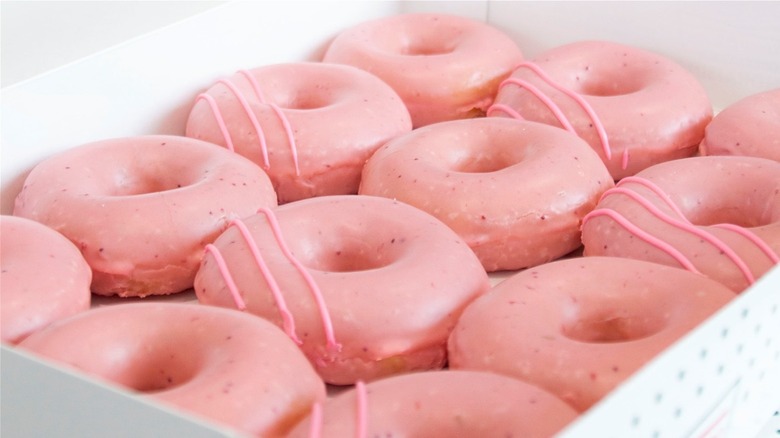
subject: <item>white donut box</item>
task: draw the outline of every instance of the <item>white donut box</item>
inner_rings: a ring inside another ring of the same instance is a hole
[[[180,134],[194,96],[218,78],[240,69],[272,63],[319,59],[328,40],[344,28],[370,18],[412,11],[438,11],[464,15],[491,23],[516,38],[527,58],[556,45],[583,39],[609,39],[658,51],[685,65],[703,82],[717,110],[749,94],[780,86],[780,3],[700,2],[513,2],[491,1],[453,2],[218,2],[189,17],[65,65],[2,89],[2,214],[11,214],[14,198],[30,168],[56,151],[102,138],[159,133]],[[775,413],[780,406],[780,271],[777,267],[723,309],[655,359],[561,433],[560,437],[734,437],[779,436],[780,422]],[[4,344],[1,358],[2,434],[5,438],[42,436],[187,437],[241,436],[233,432],[127,392],[43,362]],[[153,11],[154,3],[142,6]]]

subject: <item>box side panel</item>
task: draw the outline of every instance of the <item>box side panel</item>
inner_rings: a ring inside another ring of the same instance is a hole
[[[2,366],[2,379],[1,396],[4,401],[2,408],[1,435],[8,437],[98,437],[103,436],[120,437],[186,436],[190,438],[201,438],[239,436],[236,432],[211,425],[171,409],[107,386],[97,385],[93,381],[60,368],[55,368],[19,350],[3,346],[0,351]]]

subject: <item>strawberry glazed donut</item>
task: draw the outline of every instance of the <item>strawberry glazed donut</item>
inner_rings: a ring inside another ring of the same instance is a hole
[[[481,22],[462,17],[439,14],[404,14],[365,22],[346,30],[336,37],[325,53],[323,61],[352,65],[373,73],[385,81],[400,95],[410,112],[414,127],[450,120],[482,116],[493,101],[499,84],[523,58],[521,51],[511,38],[498,29]]]
[[[580,412],[584,412],[651,359],[735,297],[732,291],[711,279],[684,270],[637,260],[603,257],[581,257],[556,261],[523,271],[508,278],[466,308],[449,340],[449,369],[487,371],[509,376],[534,384],[558,396]]]
[[[702,155],[740,155],[761,157],[770,159],[780,162],[780,87],[743,98],[717,114],[705,129],[705,135],[700,145],[700,151]]]
[[[75,245],[59,233],[35,221],[3,214],[0,218],[0,285],[0,314],[1,318],[0,335],[3,342],[15,344],[34,332],[55,321],[86,310],[90,307],[91,299],[90,287],[92,274],[89,266]]]
[[[580,220],[594,208],[601,194],[615,184],[597,155],[583,140],[565,131],[538,123],[492,117],[444,122],[417,129],[411,133],[393,140],[378,150],[365,166],[359,193],[397,199],[434,215],[458,233],[478,256],[487,271],[513,270],[544,263],[562,256],[580,247]]]
[[[297,343],[327,383],[343,385],[409,371],[439,369],[446,363],[446,341],[463,308],[490,287],[487,275],[470,249],[454,232],[430,215],[402,203],[379,197],[343,195],[312,198],[261,211],[256,215],[237,221],[211,245],[195,280],[195,292],[200,303],[244,310],[272,321],[284,329]]]
[[[247,71],[242,70],[230,77],[222,79],[197,97],[186,125],[186,135],[220,145],[248,158],[263,168],[269,176],[277,193],[279,204],[320,195],[353,194],[357,192],[362,167],[366,159],[382,144],[392,138],[411,130],[411,119],[399,96],[386,84],[378,78],[354,67],[319,63],[291,63],[266,66]]]
[[[601,255],[634,258],[682,268],[708,276],[724,284],[736,292],[741,292],[780,261],[780,163],[764,158],[737,156],[694,157],[658,164],[622,181],[613,189],[606,192],[595,210],[588,214],[583,221],[582,234],[585,255]]]
[[[423,437],[443,436],[452,437],[552,437],[578,416],[577,412],[560,399],[541,389],[519,380],[491,373],[468,371],[435,371],[404,374],[365,384],[360,383],[350,390],[328,399],[322,404],[315,404],[311,415],[294,428],[288,438],[347,437],[381,437],[390,436]]]
[[[703,136],[705,127],[712,117],[712,106],[706,92],[696,78],[684,68],[666,57],[634,47],[606,41],[582,41],[551,49],[530,62],[520,64],[511,76],[502,83],[488,115],[505,115],[537,121],[564,128],[581,136],[598,152],[615,180],[634,174],[652,164],[694,155]]]
[[[43,161],[32,170],[15,202],[14,214],[39,221],[58,231],[75,243],[93,270],[92,291],[98,295],[139,296],[172,294],[191,288],[205,246],[222,232],[231,218],[253,214],[259,207],[276,206],[276,197],[267,175],[252,162],[215,145],[185,137],[155,135],[104,140],[73,148]]]
[[[158,303],[128,303],[96,308],[56,323],[30,336],[18,345],[21,349],[139,393],[143,396],[203,417],[254,436],[282,436],[309,413],[313,404],[322,401],[326,395],[325,385],[299,350],[276,326],[264,320],[234,311],[189,303]]]

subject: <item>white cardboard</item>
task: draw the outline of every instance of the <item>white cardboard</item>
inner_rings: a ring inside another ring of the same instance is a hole
[[[528,57],[561,43],[588,38],[612,39],[658,51],[678,60],[699,76],[718,109],[743,96],[766,89],[780,87],[780,57],[775,46],[780,40],[780,3],[552,2],[276,2],[232,2],[33,79],[2,89],[2,214],[7,214],[27,172],[39,161],[61,149],[103,138],[156,133],[180,134],[193,97],[217,78],[243,68],[278,62],[317,60],[326,44],[339,30],[363,20],[399,12],[430,11],[452,12],[488,21],[515,37]],[[780,403],[780,293],[780,267],[776,269],[721,312],[658,357],[569,428],[562,437],[688,436],[755,436]],[[115,388],[49,365],[2,346],[2,436],[224,436],[232,433]]]

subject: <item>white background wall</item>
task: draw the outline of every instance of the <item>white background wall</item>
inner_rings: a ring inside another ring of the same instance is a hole
[[[131,38],[224,3],[220,1],[13,1],[1,0],[0,5],[0,26],[1,36],[0,59],[0,86],[4,87],[52,69],[119,43]]]

